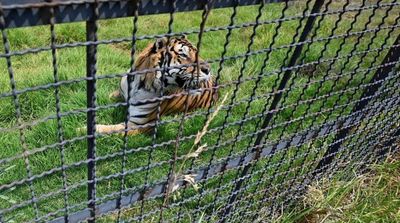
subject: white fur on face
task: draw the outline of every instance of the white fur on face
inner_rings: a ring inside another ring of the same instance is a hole
[[[188,55],[189,55],[189,47],[187,46],[181,46],[182,52],[183,54]]]
[[[156,74],[156,78],[159,79],[163,76],[162,75],[161,71],[157,71]]]
[[[169,69],[169,73],[173,74],[171,73],[177,73],[181,70],[177,68],[171,68],[173,69]]]

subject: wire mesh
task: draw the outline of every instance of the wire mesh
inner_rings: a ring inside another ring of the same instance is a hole
[[[70,1],[6,0],[0,3],[0,26],[2,37],[0,56],[0,189],[0,220],[4,222],[78,222],[83,221],[152,222],[238,222],[269,221],[293,209],[311,185],[322,179],[350,179],[354,171],[360,173],[368,170],[368,166],[399,150],[400,102],[399,87],[400,39],[399,20],[400,4],[397,0],[353,1],[311,0],[305,1],[211,0],[197,1],[175,0],[161,1],[139,0],[79,0]],[[174,43],[179,39],[188,40],[194,51],[190,63],[171,63],[168,59],[176,51]],[[154,74],[152,85],[160,83],[160,91],[150,97],[131,102],[138,93],[136,86],[147,74]],[[154,54],[164,39],[165,50],[158,54],[160,63],[139,69],[137,63],[148,45]],[[154,117],[148,122],[133,126],[134,107],[153,105]],[[172,84],[176,91],[170,91],[169,74],[175,70],[190,75],[188,84],[199,82],[198,86]],[[212,85],[205,87],[196,75],[204,68],[211,70]],[[207,98],[213,106],[189,110],[194,97]],[[115,91],[124,92],[120,79],[126,79],[127,98],[117,101],[108,96]],[[181,112],[167,115],[163,112],[165,102],[176,103]],[[117,124],[121,126],[102,133],[99,128]]]

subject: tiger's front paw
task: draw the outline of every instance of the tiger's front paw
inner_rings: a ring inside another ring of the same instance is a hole
[[[111,133],[120,131],[121,128],[120,125],[106,125],[96,124],[95,132],[98,133],[102,134],[106,133]],[[76,131],[79,134],[87,134],[87,127],[79,127],[81,128],[77,128]],[[120,128],[117,128],[118,127]]]

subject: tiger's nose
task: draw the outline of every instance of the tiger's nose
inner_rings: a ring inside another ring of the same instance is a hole
[[[202,72],[206,74],[209,74],[210,70],[208,67],[202,67],[201,69],[201,73]]]

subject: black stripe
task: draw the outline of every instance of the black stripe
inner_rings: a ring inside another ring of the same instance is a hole
[[[152,102],[154,101],[150,102],[148,101],[146,102],[140,102],[132,103],[133,106],[138,106],[151,104],[155,103],[154,104],[158,102],[156,101]]]
[[[197,107],[196,104],[199,99],[201,99],[201,96],[203,95],[196,96],[198,95],[194,96],[190,97],[193,98],[194,97],[194,99],[193,99],[191,105],[190,103],[191,107],[190,108],[192,109]]]
[[[169,112],[174,109],[171,109],[175,107],[173,106],[171,107],[165,107],[170,109],[166,109],[162,112],[165,114],[171,114]],[[171,111],[171,113],[172,113],[172,112]]]
[[[164,66],[164,63],[165,57],[163,53],[161,53],[161,57],[159,62],[159,66],[162,67]]]
[[[144,118],[148,117],[149,113],[144,113],[146,114],[137,115],[133,115],[130,117],[137,118]]]

